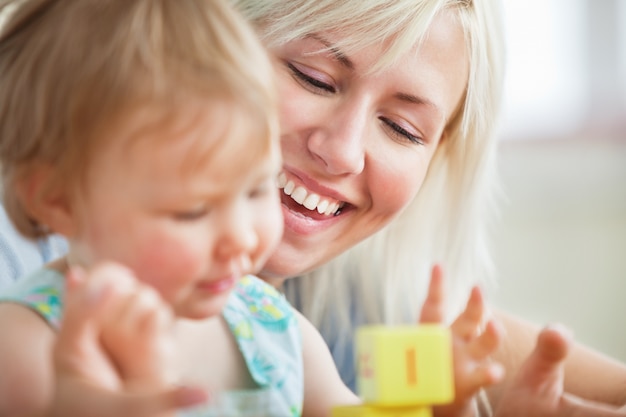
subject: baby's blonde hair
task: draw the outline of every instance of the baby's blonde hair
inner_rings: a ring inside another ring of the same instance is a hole
[[[493,214],[495,127],[501,103],[504,72],[503,32],[501,25],[501,4],[496,0],[232,0],[256,25],[268,47],[279,46],[312,33],[329,32],[335,34],[334,45],[347,54],[387,42],[391,45],[371,71],[383,69],[423,40],[432,21],[442,11],[451,11],[464,31],[469,62],[469,76],[463,102],[458,112],[445,128],[445,138],[438,147],[418,195],[402,213],[384,229],[297,281],[297,296],[304,314],[319,328],[345,338],[350,336],[350,321],[360,320],[372,323],[391,323],[415,320],[424,297],[432,262],[441,262],[445,268],[454,310],[458,310],[470,284],[486,280],[492,272],[486,237],[487,221]],[[355,317],[355,310],[363,313],[364,317]]]
[[[84,174],[90,158],[108,138],[108,129],[148,106],[157,106],[164,117],[176,118],[187,100],[193,97],[221,100],[242,110],[247,123],[251,123],[261,149],[269,149],[272,141],[279,136],[273,68],[264,48],[247,22],[225,0],[17,0],[3,3],[8,15],[0,35],[0,161],[2,168],[4,203],[8,214],[20,232],[29,237],[45,235],[48,231],[28,216],[16,193],[15,184],[40,163],[52,165],[63,183],[73,184]],[[234,117],[231,123],[242,122]]]

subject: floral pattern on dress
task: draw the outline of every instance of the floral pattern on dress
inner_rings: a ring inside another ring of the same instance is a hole
[[[242,278],[231,295],[223,315],[234,336],[252,377],[262,389],[276,390],[283,401],[282,416],[287,417],[300,416],[303,402],[303,377],[301,337],[298,322],[293,309],[285,297],[272,286],[253,276],[247,276]]]

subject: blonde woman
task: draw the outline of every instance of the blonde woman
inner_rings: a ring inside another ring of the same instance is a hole
[[[427,285],[431,263],[440,262],[446,271],[449,300],[448,318],[455,317],[470,286],[493,279],[485,228],[494,212],[494,136],[501,102],[504,52],[500,3],[496,0],[366,0],[358,2],[329,0],[236,0],[236,4],[257,27],[260,36],[275,56],[281,91],[283,167],[282,194],[285,229],[283,240],[264,268],[264,276],[276,283],[288,277],[300,277],[284,283],[290,298],[320,330],[331,347],[343,379],[351,386],[354,380],[351,340],[352,328],[361,323],[415,322]],[[494,312],[505,328],[505,338],[496,358],[507,367],[507,380],[487,391],[492,408],[499,407],[503,389],[512,381],[525,357],[529,357],[524,369],[537,370],[546,356],[557,376],[565,353],[563,384],[567,393],[606,404],[609,409],[626,404],[626,366],[583,347],[571,344],[561,331],[545,330],[534,355],[530,355],[540,330],[503,312]],[[553,406],[549,415],[567,415],[569,409]],[[540,385],[541,378],[525,378],[524,382]],[[337,210],[328,214],[324,203]],[[551,354],[553,346],[567,346]],[[548,380],[558,385],[559,377]]]

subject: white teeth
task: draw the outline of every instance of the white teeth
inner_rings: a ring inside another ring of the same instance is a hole
[[[290,195],[293,193],[295,186],[295,185],[292,181],[288,181],[286,185],[284,187],[284,192],[286,195]]]
[[[318,213],[323,214],[324,214],[329,205],[329,202],[326,200],[321,200],[317,205],[317,209]]]
[[[306,197],[306,198],[303,203],[303,204],[307,209],[312,210],[316,209],[317,206],[320,200],[320,196],[316,194],[311,194]]]
[[[329,216],[334,214],[345,204],[340,202],[331,202],[314,193],[310,193],[308,190],[301,186],[296,186],[294,182],[288,179],[284,173],[280,173],[277,178],[278,187],[283,189],[283,193],[289,196],[296,202],[309,210],[317,210],[318,213]]]
[[[303,204],[305,199],[307,196],[307,192],[305,188],[299,186],[299,187],[295,188],[291,194],[292,199],[301,205]]]
[[[279,189],[285,187],[287,183],[287,179],[286,175],[282,172],[278,175],[277,180],[277,185]]]

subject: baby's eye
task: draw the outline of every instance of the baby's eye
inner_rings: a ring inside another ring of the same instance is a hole
[[[254,199],[259,198],[263,198],[268,197],[273,198],[278,191],[277,180],[277,174],[273,173],[271,174],[263,175],[259,180],[253,187],[249,189],[248,194],[248,198]]]
[[[178,221],[192,221],[199,220],[205,217],[209,214],[209,209],[206,207],[196,209],[183,211],[178,211],[173,213],[173,218]]]
[[[248,193],[249,198],[253,198],[251,199],[262,197],[268,194],[271,190],[275,188],[274,183],[275,185],[275,181],[269,179],[250,190],[249,195]]]
[[[423,138],[413,134],[406,129],[401,126],[397,123],[385,117],[379,117],[379,120],[382,121],[387,130],[391,133],[390,134],[402,140],[407,140],[413,143],[423,145],[424,143]]]
[[[306,88],[315,93],[327,94],[330,93],[335,93],[336,89],[331,85],[322,81],[307,74],[291,63],[287,63],[286,65],[292,73],[296,80]]]

